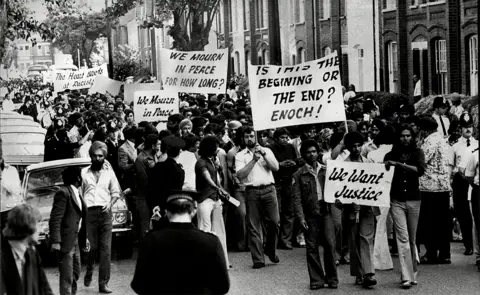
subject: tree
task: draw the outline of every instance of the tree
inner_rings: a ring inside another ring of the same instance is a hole
[[[2,60],[6,52],[8,47],[14,44],[15,40],[20,39],[31,41],[33,46],[37,43],[36,37],[46,40],[50,40],[52,38],[53,34],[52,30],[43,23],[39,22],[32,17],[32,12],[27,7],[27,0],[0,0],[0,60]],[[71,7],[74,0],[40,0],[47,8],[49,12],[55,11],[61,8],[67,7]]]
[[[169,27],[168,33],[173,39],[173,48],[183,51],[203,50],[205,46],[209,43],[209,39],[210,31],[219,7],[220,0],[155,0],[155,6],[156,14],[161,17],[146,24],[146,26],[159,26],[165,19],[173,18],[173,25]],[[110,18],[116,18],[125,14],[136,6],[144,2],[143,1],[127,0],[117,0],[114,5],[106,10],[107,14]]]
[[[125,81],[126,77],[133,76],[135,81],[145,76],[149,73],[149,69],[145,68],[142,64],[138,50],[128,45],[118,45],[115,50],[114,57],[114,72],[113,79],[119,81]]]
[[[77,50],[79,49],[81,54],[80,59],[85,59],[89,67],[91,67],[91,62],[90,57],[92,53],[99,53],[95,41],[102,37],[107,37],[109,26],[109,22],[104,12],[88,12],[78,9],[74,12],[70,11],[66,12],[53,12],[48,15],[48,19],[45,24],[54,32],[53,45],[64,52],[72,54],[73,61],[78,64]]]

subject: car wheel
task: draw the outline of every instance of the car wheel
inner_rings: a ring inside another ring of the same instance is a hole
[[[127,235],[122,237],[118,237],[116,240],[115,251],[116,251],[116,255],[118,259],[130,259],[133,255],[133,242],[132,238],[130,234]]]

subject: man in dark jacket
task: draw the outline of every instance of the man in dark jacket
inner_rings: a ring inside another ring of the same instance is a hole
[[[39,233],[37,229],[37,225],[42,219],[41,213],[35,208],[27,204],[22,204],[13,208],[9,213],[6,227],[2,230],[1,240],[0,263],[1,263],[0,274],[0,294],[15,295],[19,294],[26,295],[53,295],[51,288],[41,263],[40,255],[35,249],[34,244],[39,243]]]
[[[196,212],[195,193],[191,192],[179,191],[171,194],[165,202],[167,215],[171,222],[162,230],[155,230],[148,233],[144,238],[141,243],[134,276],[131,285],[132,289],[138,294],[226,294],[230,289],[229,277],[226,265],[225,256],[219,239],[213,234],[203,232],[195,228],[191,221]]]
[[[323,288],[327,282],[329,288],[338,288],[338,278],[335,260],[335,234],[334,223],[331,210],[331,204],[327,204],[324,199],[325,169],[317,160],[320,149],[317,143],[313,140],[307,140],[302,143],[300,151],[305,163],[293,176],[293,194],[295,209],[295,214],[305,232],[305,236],[307,256],[307,265],[310,278],[310,289],[313,290]],[[325,273],[320,260],[319,249],[319,240],[324,249],[324,255]]]
[[[82,181],[80,168],[72,166],[67,168],[62,172],[62,176],[65,187],[57,191],[55,195],[52,210],[50,214],[49,228],[52,245],[52,250],[57,251],[60,276],[60,294],[76,294],[77,288],[77,281],[80,275],[81,266],[80,261],[80,248],[85,250],[89,248],[86,231],[87,225],[87,207],[85,202],[78,190]]]

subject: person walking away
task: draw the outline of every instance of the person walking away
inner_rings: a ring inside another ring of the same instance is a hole
[[[335,229],[334,222],[331,210],[331,204],[327,204],[324,199],[325,172],[326,168],[318,162],[320,148],[314,140],[307,140],[302,143],[301,149],[301,153],[305,163],[293,176],[293,194],[296,218],[300,221],[302,227],[305,233],[307,260],[307,266],[310,279],[310,290],[323,289],[327,283],[329,288],[335,289],[338,288],[338,278],[336,266],[335,247]],[[325,272],[320,260],[319,249],[320,244],[323,248]]]
[[[421,202],[421,196],[419,188],[419,178],[425,173],[425,159],[423,151],[416,146],[415,132],[409,125],[404,125],[398,129],[398,137],[391,151],[385,155],[384,160],[387,170],[391,167],[395,167],[390,194],[391,204],[390,208],[393,220],[395,231],[401,271],[401,287],[407,289],[417,284],[417,257],[416,238]]]
[[[454,158],[452,149],[442,134],[438,129],[438,125],[434,118],[426,116],[420,120],[420,127],[423,131],[425,140],[421,147],[425,155],[425,161],[426,165],[425,172],[420,179],[420,189],[422,196],[421,213],[420,220],[424,222],[425,230],[425,241],[426,253],[421,260],[421,264],[450,264],[450,242],[452,226],[450,216],[450,200],[451,186],[450,182]]]
[[[91,249],[87,256],[87,267],[84,279],[84,284],[87,288],[91,285],[93,273],[97,256],[99,257],[99,274],[98,281],[100,293],[110,293],[114,292],[108,286],[110,278],[111,251],[112,229],[112,207],[120,197],[121,190],[113,169],[111,165],[105,159],[108,154],[107,146],[104,142],[95,141],[90,150],[90,156],[92,160],[92,164],[82,170],[82,181],[81,192],[87,205],[87,235],[90,241]]]
[[[59,284],[59,293],[68,295],[77,293],[77,282],[80,276],[81,269],[80,256],[80,248],[87,252],[90,246],[87,237],[87,206],[78,189],[82,185],[81,168],[72,166],[63,170],[62,175],[64,186],[55,193],[52,209],[49,222],[49,234],[52,245],[51,247],[57,254],[60,277]]]
[[[388,270],[393,269],[393,262],[390,253],[388,239],[387,221],[390,210],[390,207],[380,207],[380,214],[376,218],[376,231],[374,244],[373,261],[375,269],[380,270]],[[373,141],[377,149],[368,153],[366,158],[373,163],[383,163],[385,155],[392,149],[395,138],[395,131],[393,127],[389,125],[387,125],[380,131]]]
[[[9,211],[6,227],[2,230],[1,239],[0,263],[1,267],[0,276],[0,294],[20,294],[31,295],[35,294],[42,295],[53,295],[53,293],[44,270],[41,264],[40,256],[34,245],[39,244],[40,227],[39,225],[42,220],[42,216],[39,210],[28,204],[20,204]]]
[[[215,233],[219,237],[226,256],[225,259],[230,266],[227,251],[225,225],[223,218],[223,204],[220,198],[221,194],[229,195],[223,188],[222,183],[222,173],[220,164],[216,156],[218,145],[216,137],[212,136],[206,136],[200,143],[199,152],[200,158],[195,165],[196,184],[197,190],[200,194],[199,198],[197,199],[198,207],[197,215],[198,227],[202,231]]]
[[[275,131],[273,137],[275,142],[270,148],[279,164],[279,170],[273,173],[275,181],[275,187],[278,201],[280,216],[280,229],[279,248],[290,250],[293,250],[291,240],[292,240],[294,221],[294,210],[292,190],[292,177],[297,165],[295,161],[296,157],[296,154],[294,146],[288,142],[289,136],[289,132],[284,128],[280,128]]]
[[[149,232],[142,241],[140,247],[131,287],[136,294],[224,294],[228,293],[230,285],[225,256],[220,240],[214,234],[201,231],[192,224],[192,219],[196,213],[196,203],[197,193],[185,191],[173,191],[166,200],[166,213],[170,221],[163,230],[154,230]]]
[[[473,230],[472,232],[473,224],[472,215],[468,198],[469,183],[465,175],[465,170],[467,162],[472,153],[478,148],[478,141],[473,138],[473,121],[469,114],[466,113],[460,116],[459,125],[461,129],[461,136],[453,146],[454,156],[454,175],[452,184],[453,194],[453,201],[455,213],[456,216],[460,225],[465,249],[464,255],[473,255]]]
[[[243,133],[246,148],[235,155],[235,167],[238,178],[246,186],[246,198],[247,214],[249,237],[249,242],[253,263],[253,268],[257,269],[265,266],[265,261],[264,254],[266,254],[273,263],[278,263],[279,259],[276,253],[278,239],[280,219],[277,200],[272,171],[278,171],[279,167],[277,160],[270,149],[261,147],[257,144],[253,128],[246,127]],[[262,238],[262,222],[266,225],[267,231],[265,242]]]
[[[472,187],[471,198],[471,203],[473,218],[475,224],[477,245],[476,262],[477,267],[480,272],[480,204],[479,181],[479,154],[478,149],[474,151],[471,156],[470,156],[465,169],[465,175],[467,179]]]
[[[353,204],[343,205],[343,213],[345,217],[346,226],[349,231],[348,239],[350,254],[350,274],[356,277],[355,285],[361,285],[366,288],[376,285],[377,281],[375,278],[375,269],[373,263],[374,237],[375,235],[375,216],[379,216],[380,212],[378,207]],[[368,160],[360,155],[361,147],[364,143],[364,138],[359,132],[350,132],[345,135],[344,144],[350,155],[343,161],[348,162],[353,162],[368,163]]]

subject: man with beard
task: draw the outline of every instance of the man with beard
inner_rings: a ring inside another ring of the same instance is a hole
[[[367,156],[370,152],[378,149],[378,145],[376,144],[376,140],[375,140],[380,132],[385,128],[385,123],[378,119],[374,119],[376,120],[373,120],[372,124],[369,130],[370,137],[370,141],[367,142],[362,146],[361,151],[361,155],[366,158]]]
[[[270,148],[279,164],[279,170],[273,173],[275,181],[276,192],[278,200],[281,224],[280,235],[280,243],[279,247],[284,249],[291,250],[292,246],[291,244],[294,221],[293,205],[292,186],[292,176],[296,169],[296,162],[294,161],[296,157],[295,149],[292,144],[288,143],[289,135],[288,131],[284,128],[280,128],[275,131],[273,135],[275,142]]]
[[[465,175],[465,169],[470,156],[478,147],[478,141],[472,137],[473,131],[473,121],[469,114],[462,114],[460,118],[461,136],[458,141],[453,147],[455,164],[454,169],[454,176],[452,185],[453,193],[453,200],[456,217],[457,217],[460,224],[465,250],[464,255],[473,255],[473,249],[472,226],[473,226],[468,198],[469,183]]]
[[[302,143],[301,150],[302,156],[305,161],[305,165],[298,170],[293,176],[293,195],[295,207],[295,215],[300,221],[302,227],[305,232],[307,257],[307,266],[310,279],[310,290],[322,289],[327,282],[329,288],[336,289],[338,286],[338,279],[335,261],[335,231],[331,208],[332,204],[327,204],[324,200],[325,168],[317,160],[320,148],[314,140],[308,140]],[[323,247],[325,272],[320,261],[319,246],[320,240]]]
[[[112,290],[107,286],[110,279],[111,250],[112,230],[112,207],[120,197],[121,190],[119,184],[112,167],[105,159],[108,153],[106,144],[95,140],[90,149],[90,155],[92,164],[82,170],[82,182],[81,191],[88,208],[88,216],[87,233],[91,246],[91,250],[87,257],[87,268],[84,283],[86,287],[89,287],[92,281],[92,277],[96,258],[99,257],[99,276],[98,280],[100,293],[112,293]],[[98,249],[100,252],[97,256]]]
[[[222,146],[222,148],[228,155],[229,150],[235,147],[235,142],[234,144],[236,133],[238,128],[242,127],[242,125],[239,121],[233,120],[228,123],[228,135],[229,141]]]
[[[247,215],[249,235],[249,242],[253,263],[253,269],[263,268],[265,264],[264,254],[266,254],[273,263],[278,263],[279,259],[276,253],[278,239],[280,219],[273,175],[272,171],[278,171],[279,165],[272,151],[268,148],[264,148],[259,146],[256,141],[255,132],[253,128],[247,127],[244,131],[244,140],[247,148],[239,152],[235,157],[235,168],[238,178],[246,188],[246,197]],[[266,241],[262,241],[262,224],[266,225]]]

